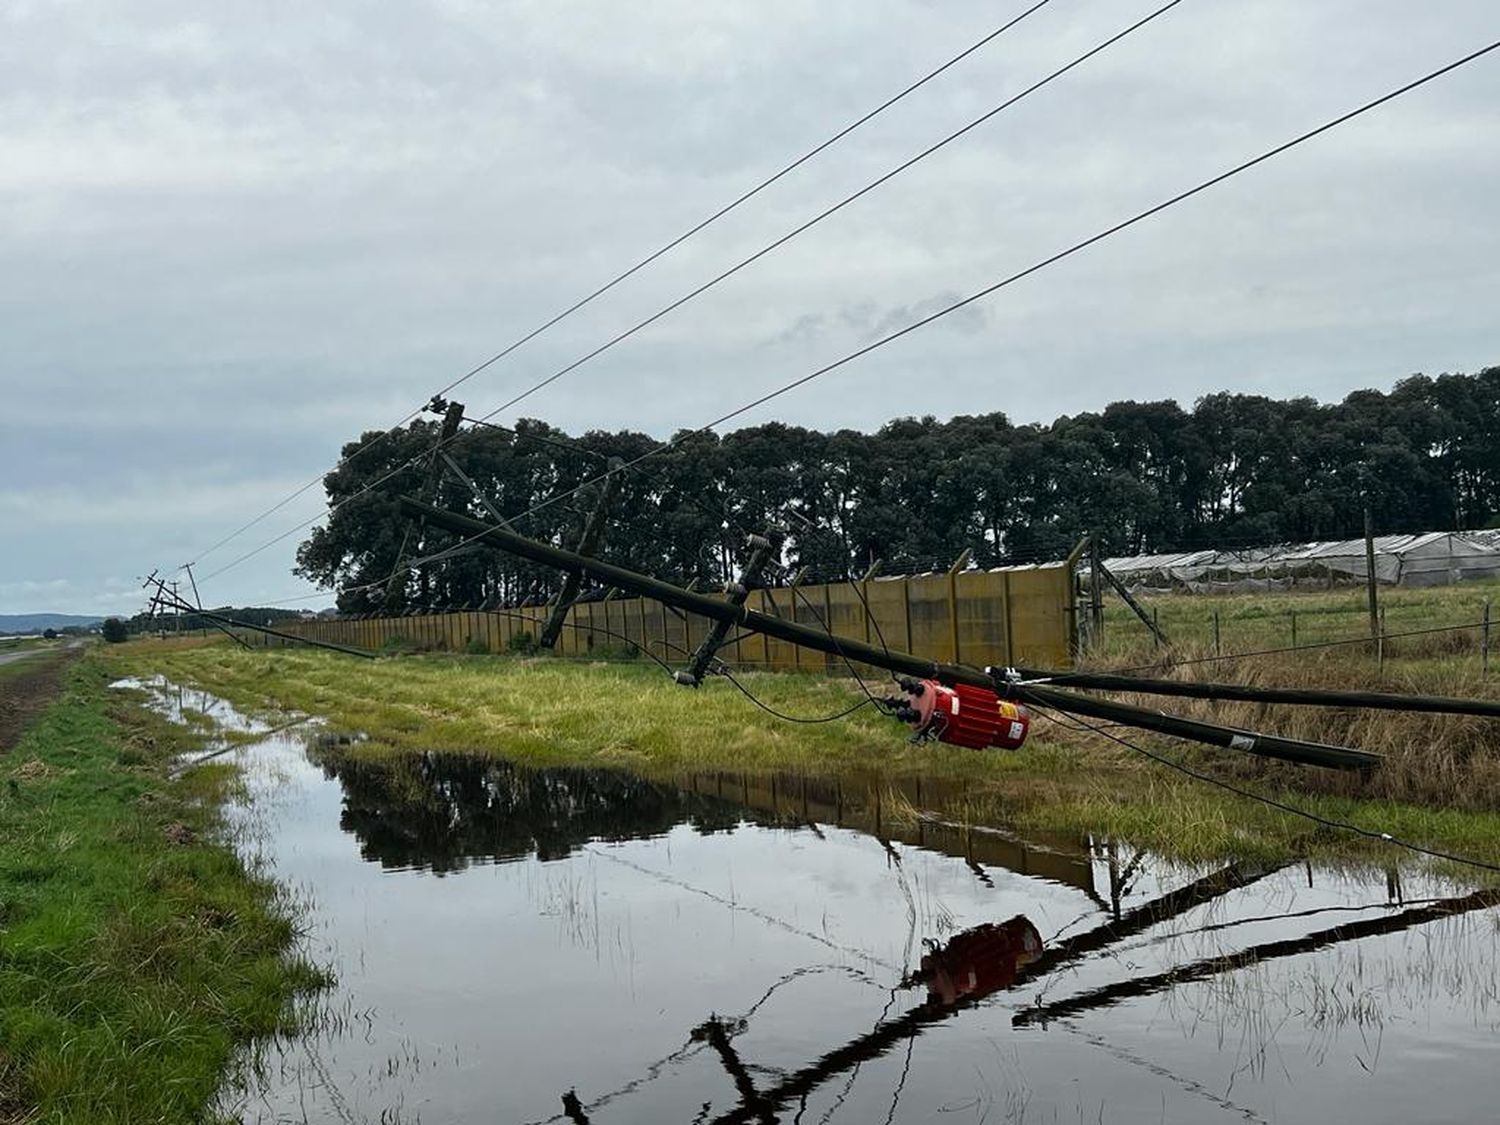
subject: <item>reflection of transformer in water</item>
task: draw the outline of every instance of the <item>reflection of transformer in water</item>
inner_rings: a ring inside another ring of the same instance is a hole
[[[928,1002],[948,1007],[964,1000],[978,999],[1013,984],[1021,968],[1037,959],[1042,953],[1042,940],[1036,928],[1025,916],[1018,915],[1002,924],[986,923],[962,932],[941,945],[929,939],[919,970],[911,975],[910,984],[925,983],[928,989]]]

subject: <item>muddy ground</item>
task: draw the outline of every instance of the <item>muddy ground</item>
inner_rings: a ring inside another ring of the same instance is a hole
[[[64,671],[68,663],[77,656],[77,649],[38,653],[0,669],[0,753],[7,752],[14,747],[27,728],[60,693]]]

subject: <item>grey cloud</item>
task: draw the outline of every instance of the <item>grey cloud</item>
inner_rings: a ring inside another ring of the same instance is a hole
[[[837,0],[830,4],[487,5],[457,0],[398,5],[91,2],[0,6],[0,385],[2,389],[0,611],[61,609],[90,597],[126,598],[129,572],[180,562],[333,461],[346,439],[395,421],[433,392],[1020,8],[969,1]],[[805,424],[873,427],[906,408],[915,371],[927,395],[917,412],[1003,410],[1020,421],[1097,408],[1121,394],[1185,399],[1223,388],[1332,398],[1418,370],[1472,369],[1498,360],[1491,299],[1500,269],[1500,150],[1492,143],[1500,66],[1487,60],[783,398],[763,414]],[[625,426],[664,435],[799,375],[1493,37],[1488,0],[1417,6],[1398,0],[1187,4],[524,405],[526,412],[572,429]],[[1148,10],[1128,3],[1049,7],[924,91],[463,389],[481,413],[618,332]],[[225,575],[206,597],[226,601],[291,592],[293,538]],[[318,510],[316,489],[307,501],[234,544],[245,549]],[[113,505],[121,531],[107,550],[95,531]]]

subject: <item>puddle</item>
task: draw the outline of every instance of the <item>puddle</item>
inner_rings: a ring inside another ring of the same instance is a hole
[[[1494,1117],[1492,1075],[1500,1063],[1497,898],[1421,874],[1351,874],[1306,866],[1185,868],[1121,845],[1088,840],[1031,841],[891,814],[885,790],[850,783],[696,775],[671,788],[607,770],[532,770],[501,762],[430,753],[375,766],[236,715],[225,703],[157,681],[142,683],[164,714],[206,714],[229,729],[267,736],[233,754],[246,767],[250,802],[232,813],[242,843],[308,903],[309,953],[338,973],[310,1036],[261,1044],[220,1108],[249,1122],[1035,1122],[1469,1121]],[[923,793],[906,791],[900,803],[922,808]]]

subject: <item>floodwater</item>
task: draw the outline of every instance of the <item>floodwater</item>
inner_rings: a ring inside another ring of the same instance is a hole
[[[307,914],[306,953],[335,970],[338,985],[315,999],[311,1033],[258,1046],[220,1107],[248,1122],[866,1123],[897,1122],[1470,1122],[1500,1117],[1499,897],[1410,872],[1345,873],[1305,865],[1184,868],[1120,843],[1086,839],[1035,841],[890,815],[890,797],[865,785],[698,776],[669,787],[608,770],[536,770],[456,755],[421,755],[384,765],[363,764],[303,727],[232,752],[247,771],[249,800],[233,812],[239,844],[293,890]],[[234,729],[259,731],[220,701],[147,683],[162,711],[201,710]]]

